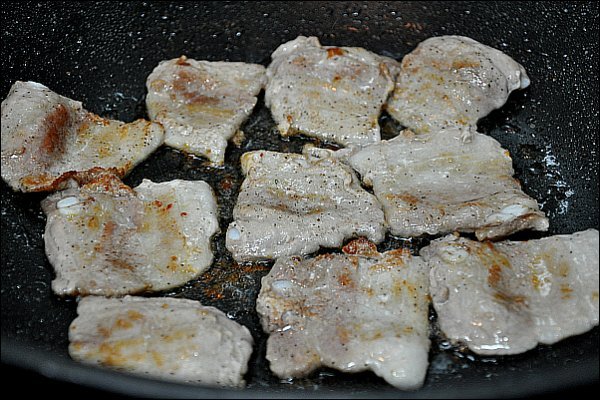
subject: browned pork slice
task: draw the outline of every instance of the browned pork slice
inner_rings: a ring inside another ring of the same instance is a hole
[[[583,333],[598,325],[599,315],[598,287],[599,283],[599,236],[597,230],[592,229],[568,235],[559,235],[536,240],[520,242],[509,241],[496,243],[486,242],[482,243],[451,235],[435,241],[421,251],[421,257],[431,265],[431,293],[441,329],[448,338],[465,344],[474,352],[486,355],[500,355],[521,353],[533,348],[539,343],[552,344],[567,337]]]
[[[246,372],[249,358],[252,352],[253,339],[247,328],[227,318],[224,313],[213,307],[202,306],[199,302],[185,299],[165,298],[147,298],[127,296],[121,299],[112,299],[94,296],[81,299],[77,308],[78,316],[71,324],[69,331],[69,353],[73,359],[88,364],[96,365],[170,381],[216,386],[244,386],[243,376]]]
[[[265,68],[261,65],[238,62],[214,62],[193,60],[183,56],[177,59],[162,61],[147,78],[148,93],[146,102],[150,118],[161,123],[165,129],[165,144],[169,146],[205,157],[215,164],[223,163],[228,140],[232,138],[252,111],[257,101],[257,97],[265,82]]]
[[[46,253],[57,275],[52,284],[53,291],[60,295],[93,295],[115,296],[145,291],[159,291],[179,286],[198,276],[212,264],[211,236],[219,231],[217,216],[217,206],[212,189],[205,182],[176,180],[162,183],[154,183],[146,179],[133,190],[125,185],[114,175],[102,173],[91,178],[81,186],[53,194],[42,202],[43,209],[47,216],[47,223],[44,237]]]
[[[463,143],[458,136],[441,132],[417,135],[404,130],[400,135],[390,140],[371,145],[349,157],[349,162],[360,174],[364,183],[372,187],[375,194],[383,206],[386,220],[392,234],[406,237],[427,234],[449,233],[454,231],[475,232],[479,240],[503,237],[523,229],[548,230],[548,221],[539,208],[537,202],[522,191],[519,182],[513,178],[512,161],[509,154],[495,139],[475,132],[470,143]]]
[[[255,151],[243,154],[241,162],[245,176],[233,213],[234,220],[229,226],[226,238],[226,247],[237,261],[246,261],[277,258],[285,255],[306,254],[316,251],[321,247],[340,247],[347,238],[365,236],[376,243],[382,241],[386,230],[381,206],[375,197],[363,189],[353,171],[337,159],[324,155],[320,158],[316,156],[266,151]]]
[[[160,125],[143,120],[127,123],[102,118],[85,110],[81,103],[59,95],[39,83],[18,81],[13,86],[1,106],[1,160],[2,178],[15,190],[26,192],[47,191],[63,188],[67,180],[77,172],[84,172],[97,167],[108,169],[122,177],[159,147],[163,143],[164,131]]]
[[[272,61],[267,70],[267,85],[265,91],[265,103],[270,109],[282,136],[301,134],[339,143],[343,145],[363,145],[381,140],[378,119],[381,109],[394,87],[394,77],[399,66],[395,60],[375,54],[364,49],[355,47],[338,47],[322,46],[316,37],[300,37],[283,44],[272,54]]]
[[[512,91],[525,88],[531,84],[524,67],[500,51],[466,37],[458,36],[441,36],[427,39],[419,44],[415,50],[404,57],[393,94],[387,105],[387,111],[403,125],[417,133],[435,132],[441,130],[458,131],[464,140],[469,140],[476,130],[477,121],[505,103]]]
[[[392,385],[402,389],[417,389],[423,384],[428,364],[429,337],[428,306],[428,266],[418,257],[412,257],[409,252],[398,249],[379,254],[374,244],[359,239],[348,244],[344,249],[347,254],[327,254],[308,259],[296,256],[279,258],[267,276],[262,279],[262,287],[256,304],[264,331],[269,333],[266,357],[274,374],[281,378],[304,377],[322,365],[346,372],[372,371]]]

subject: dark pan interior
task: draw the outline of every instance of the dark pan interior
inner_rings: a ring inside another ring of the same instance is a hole
[[[597,3],[441,2],[276,2],[244,3],[215,2],[149,3],[6,3],[0,9],[2,24],[2,99],[16,79],[41,82],[56,92],[82,102],[86,108],[103,116],[129,121],[145,116],[145,78],[159,61],[186,54],[189,58],[269,63],[271,52],[279,45],[301,34],[318,36],[325,45],[358,46],[399,59],[427,37],[450,34],[466,35],[505,52],[524,65],[533,83],[529,89],[511,96],[508,104],[480,122],[480,131],[497,138],[512,154],[516,173],[526,192],[538,200],[551,221],[549,235],[598,227],[598,7]],[[371,373],[348,375],[323,369],[306,379],[284,382],[270,375],[265,355],[266,335],[262,333],[254,308],[262,277],[269,271],[270,264],[237,265],[224,248],[224,234],[215,239],[215,264],[203,277],[164,295],[192,298],[219,308],[251,330],[256,342],[246,378],[249,386],[242,396],[363,396],[386,397],[419,396],[514,396],[536,394],[598,382],[599,329],[513,357],[477,357],[450,346],[433,329],[431,363],[425,387],[417,393],[398,392]],[[52,268],[45,257],[42,236],[46,220],[38,204],[45,195],[13,193],[3,181],[1,186],[2,362],[34,370],[56,379],[128,394],[185,397],[215,396],[236,397],[240,392],[162,383],[82,366],[71,361],[67,352],[67,327],[76,314],[76,300],[58,298],[51,293]],[[145,177],[159,182],[177,178],[206,180],[219,196],[221,230],[226,231],[241,180],[239,157],[246,150],[265,149],[297,152],[308,139],[280,140],[262,99],[243,129],[247,137],[239,149],[230,144],[223,169],[208,168],[203,160],[163,147],[138,167],[124,181],[135,186]],[[408,241],[390,237],[379,249],[406,245],[417,252],[424,240]],[[399,129],[388,116],[380,119],[385,138],[393,136]],[[515,238],[524,239],[543,236],[539,234],[519,234]]]

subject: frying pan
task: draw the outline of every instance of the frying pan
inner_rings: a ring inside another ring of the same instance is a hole
[[[506,52],[525,66],[533,82],[529,89],[512,95],[507,105],[480,122],[479,130],[496,138],[512,153],[516,174],[526,192],[538,200],[551,221],[549,235],[598,227],[598,3],[432,2],[284,2],[232,3],[227,2],[179,3],[106,2],[100,3],[4,3],[0,11],[2,22],[2,99],[16,79],[41,82],[60,94],[82,101],[86,108],[103,116],[129,121],[145,116],[145,78],[160,61],[185,54],[196,59],[242,61],[269,64],[271,52],[279,45],[301,34],[318,36],[324,45],[360,46],[399,60],[421,41],[431,36],[451,34],[465,35]],[[424,388],[417,392],[399,392],[371,373],[348,375],[324,368],[306,379],[282,382],[270,373],[265,359],[266,335],[262,333],[254,307],[262,278],[272,264],[237,265],[224,248],[224,233],[215,237],[215,263],[205,275],[181,288],[160,295],[192,298],[219,308],[251,330],[256,342],[246,378],[249,387],[243,392],[160,382],[76,364],[68,357],[68,326],[77,313],[75,299],[54,297],[49,286],[54,274],[45,256],[42,235],[46,221],[39,204],[45,194],[14,194],[3,181],[1,187],[2,347],[3,369],[18,368],[59,381],[138,396],[211,397],[339,396],[380,397],[492,397],[523,396],[598,384],[598,328],[551,346],[540,346],[522,355],[507,357],[478,357],[448,344],[437,331],[433,312],[431,363]],[[229,145],[225,166],[217,169],[207,166],[204,161],[163,146],[124,180],[130,185],[138,185],[144,177],[160,182],[178,178],[206,180],[219,197],[221,230],[227,228],[242,177],[238,159],[243,152],[258,149],[298,152],[308,138],[280,139],[262,99],[243,128],[247,138],[239,148]],[[403,245],[417,251],[427,240],[404,240],[388,237],[379,250]],[[385,114],[380,120],[384,137],[392,137],[399,127]],[[515,239],[537,238],[546,234],[521,233]]]

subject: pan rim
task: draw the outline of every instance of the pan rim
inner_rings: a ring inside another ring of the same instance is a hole
[[[128,396],[158,398],[249,398],[258,399],[287,397],[318,398],[411,398],[509,398],[537,396],[598,385],[600,372],[599,357],[594,357],[580,361],[575,364],[547,370],[544,374],[524,375],[519,371],[511,371],[498,382],[483,382],[479,385],[451,385],[446,389],[434,388],[423,388],[417,391],[404,391],[391,387],[381,390],[366,389],[362,391],[338,389],[333,391],[323,390],[299,390],[295,388],[284,389],[253,386],[242,389],[236,389],[189,385],[148,378],[79,363],[71,359],[60,357],[53,353],[31,352],[31,346],[1,334],[1,360],[3,364],[34,372],[53,380],[61,382]]]

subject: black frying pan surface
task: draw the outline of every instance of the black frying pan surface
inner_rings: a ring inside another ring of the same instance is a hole
[[[242,3],[217,2],[147,3],[4,3],[0,11],[2,23],[2,99],[16,80],[37,80],[58,93],[83,102],[86,108],[103,116],[129,121],[145,116],[145,79],[159,61],[184,55],[198,59],[257,62],[267,66],[273,49],[301,34],[318,36],[324,45],[359,46],[399,60],[421,41],[431,36],[453,34],[468,36],[507,53],[525,66],[533,83],[529,89],[512,95],[507,105],[480,122],[479,130],[496,138],[512,153],[516,173],[526,192],[538,200],[551,221],[549,235],[598,227],[598,13],[597,3],[434,2],[264,2]],[[598,328],[551,346],[541,346],[520,356],[481,358],[448,345],[433,328],[429,374],[421,392],[399,392],[371,373],[351,375],[323,369],[306,379],[282,382],[271,374],[264,356],[267,336],[261,330],[254,308],[262,277],[268,272],[271,264],[235,265],[224,246],[224,233],[216,236],[214,266],[202,277],[164,295],[192,298],[219,308],[251,330],[256,342],[246,378],[249,387],[244,392],[162,383],[80,365],[69,359],[67,329],[77,312],[75,299],[54,297],[49,286],[54,274],[45,256],[42,235],[46,221],[39,205],[45,194],[16,194],[1,182],[2,362],[33,370],[60,380],[128,394],[185,397],[353,396],[392,397],[521,396],[598,383]],[[242,178],[238,159],[244,151],[263,149],[297,152],[309,139],[280,140],[262,99],[243,128],[247,138],[239,148],[229,145],[224,168],[210,168],[204,161],[163,146],[124,180],[134,187],[145,177],[158,182],[179,178],[207,180],[219,197],[221,229],[225,232]],[[405,245],[417,252],[427,239],[409,241],[388,237],[379,250]],[[385,138],[393,136],[400,128],[385,114],[380,120]],[[547,234],[522,233],[513,237],[519,239],[537,238]]]

